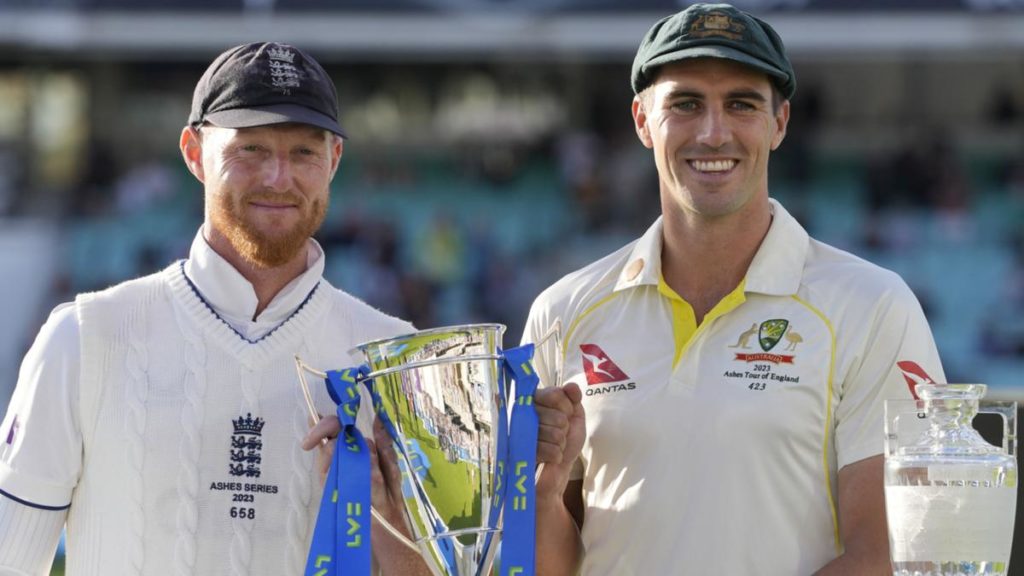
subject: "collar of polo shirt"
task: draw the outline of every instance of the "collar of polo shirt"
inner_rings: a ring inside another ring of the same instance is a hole
[[[809,235],[785,209],[781,204],[772,199],[770,203],[773,216],[772,224],[752,262],[745,279],[745,292],[783,296],[797,294],[809,244]],[[633,247],[628,262],[617,280],[614,292],[642,285],[658,285],[661,277],[661,259],[663,222],[660,216]]]

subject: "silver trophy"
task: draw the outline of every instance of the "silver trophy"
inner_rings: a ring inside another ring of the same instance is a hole
[[[436,575],[443,576],[488,575],[494,562],[502,529],[503,494],[514,481],[507,458],[509,437],[508,383],[503,373],[501,343],[505,327],[498,324],[478,324],[432,329],[403,336],[373,341],[357,346],[371,372],[368,378],[376,412],[388,433],[402,470],[405,530],[412,535],[411,541],[374,510],[373,517],[404,543],[419,552]],[[298,361],[300,370],[323,376]]]

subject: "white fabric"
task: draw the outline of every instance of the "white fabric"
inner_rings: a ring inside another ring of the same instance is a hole
[[[0,432],[2,442],[17,419],[17,432],[11,446],[0,446],[0,490],[33,506],[67,506],[67,575],[84,576],[99,574],[227,574],[276,575],[301,573],[320,496],[319,477],[313,470],[314,455],[298,446],[308,429],[307,411],[295,372],[294,355],[323,370],[357,364],[347,351],[360,342],[412,331],[410,324],[379,312],[329,285],[321,276],[323,256],[316,246],[311,268],[283,291],[256,321],[229,327],[226,318],[251,319],[253,309],[245,297],[231,298],[226,286],[237,289],[240,276],[204,245],[193,245],[192,263],[176,263],[160,273],[93,294],[81,295],[74,304],[59,307],[47,322],[23,364],[18,386]],[[0,532],[0,560],[17,557],[25,543]],[[250,415],[263,423],[259,436],[240,433],[234,422]],[[334,407],[322,386],[310,381],[319,412],[330,413]],[[10,498],[0,496],[0,514],[28,508]],[[217,301],[202,300],[188,281],[215,294]],[[26,565],[7,568],[42,575],[38,567]],[[51,556],[59,531],[47,543]]]
[[[781,206],[773,200],[774,221],[745,278],[745,303],[699,327],[673,369],[674,339],[671,303],[658,289],[662,232],[660,219],[639,240],[557,282],[536,299],[523,340],[536,342],[555,321],[562,323],[563,347],[548,345],[538,350],[537,367],[543,383],[558,381],[554,368],[561,360],[561,382],[577,382],[584,392],[588,434],[578,467],[584,490],[584,575],[719,574],[795,575],[812,573],[840,553],[834,505],[838,469],[883,451],[883,399],[911,397],[897,361],[916,361],[938,382],[944,378],[932,336],[916,298],[897,275],[812,239]],[[769,320],[787,320],[785,335],[766,350],[759,343],[759,331]],[[581,345],[588,345],[589,361],[605,373],[603,382],[588,384]],[[607,378],[611,364],[617,366],[625,378]]]
[[[4,421],[0,428],[0,467],[0,490],[42,507],[59,508],[68,506],[82,458],[79,412],[78,377],[80,372],[78,327],[73,303],[57,306],[43,326],[21,365],[18,381]],[[0,507],[10,501],[0,496]]]
[[[307,259],[307,270],[284,287],[275,297],[265,310],[254,320],[255,313],[258,303],[254,288],[247,280],[205,241],[202,229],[194,238],[185,270],[204,298],[231,327],[250,340],[257,340],[284,321],[302,302],[321,278],[325,264],[322,249],[314,239],[308,240]]]
[[[65,511],[51,511],[19,505],[0,505],[0,532],[10,544],[0,547],[0,576],[25,576],[50,573],[58,540],[64,524]]]

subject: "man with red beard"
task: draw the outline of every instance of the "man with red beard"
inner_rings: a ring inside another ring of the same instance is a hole
[[[1,430],[6,441],[0,448],[0,574],[48,574],[62,527],[67,531],[67,575],[111,574],[278,575],[303,573],[322,490],[321,465],[310,448],[321,445],[322,429],[310,434],[306,404],[293,367],[296,354],[317,366],[342,367],[358,363],[347,351],[360,342],[412,332],[412,325],[382,313],[329,284],[322,276],[325,255],[311,236],[322,223],[343,147],[335,86],[320,65],[303,51],[283,43],[253,43],[227,50],[211,64],[196,86],[191,115],[179,141],[184,162],[205,188],[205,219],[187,258],[155,274],[79,297],[55,308],[23,362],[17,388]],[[386,516],[398,513],[391,503],[401,498],[400,474],[385,441],[373,472],[373,502]],[[384,574],[427,573],[419,558],[374,524],[373,539]],[[322,388],[314,392],[316,408],[330,414],[335,407]]]

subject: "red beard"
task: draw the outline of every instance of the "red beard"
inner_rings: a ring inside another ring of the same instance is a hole
[[[228,195],[218,195],[213,202],[211,217],[213,226],[225,236],[238,254],[256,267],[271,268],[282,266],[296,257],[323,222],[327,208],[327,202],[318,199],[311,202],[304,197],[293,193],[277,193],[249,192],[236,199]],[[258,229],[245,215],[245,207],[251,202],[263,199],[272,200],[276,202],[284,201],[296,205],[302,217],[291,229],[277,234],[269,235]]]

